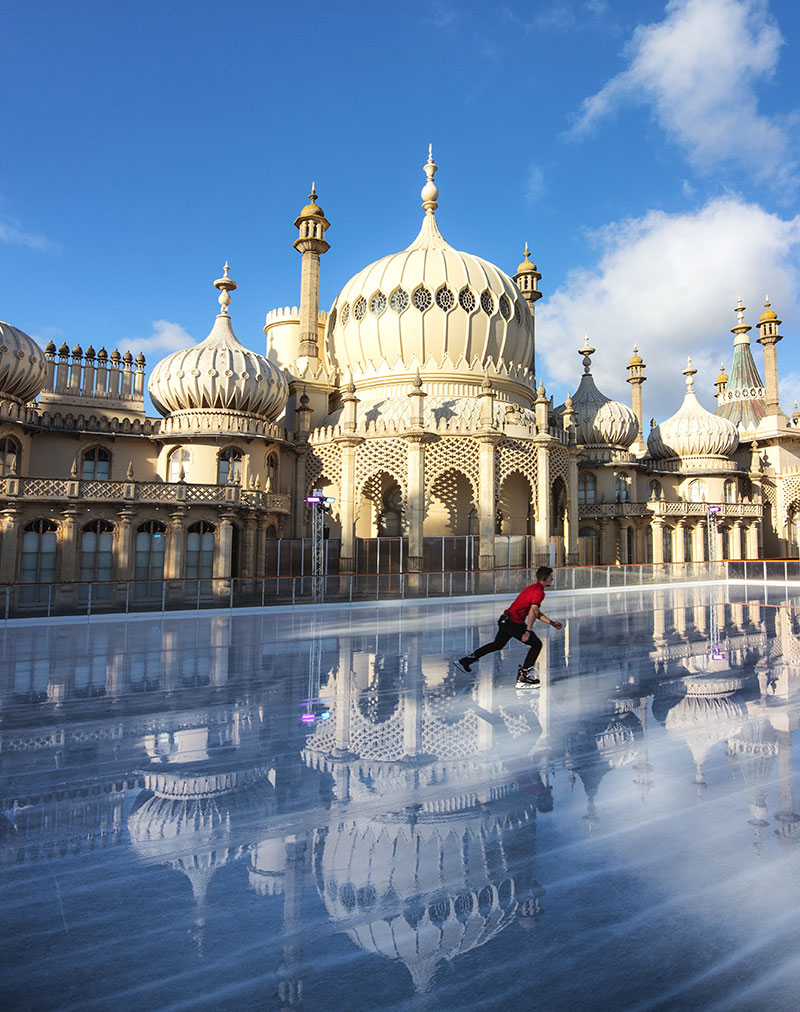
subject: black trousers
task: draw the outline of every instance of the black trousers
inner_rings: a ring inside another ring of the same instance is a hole
[[[498,631],[495,640],[478,648],[472,652],[471,657],[477,660],[490,653],[501,650],[512,638],[522,641],[522,636],[526,629],[525,624],[513,622],[508,616],[501,616],[498,622]],[[528,643],[529,649],[523,665],[525,669],[531,668],[537,660],[542,647],[542,641],[531,631],[529,635]]]

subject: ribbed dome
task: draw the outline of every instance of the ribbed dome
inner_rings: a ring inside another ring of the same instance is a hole
[[[689,359],[689,367],[685,370],[687,390],[682,406],[672,417],[652,429],[648,438],[648,450],[651,456],[657,459],[688,457],[727,456],[737,449],[739,439],[736,426],[726,418],[711,413],[700,405],[693,390],[693,377],[696,372],[692,367]]]
[[[634,442],[638,433],[638,422],[635,414],[629,406],[611,399],[598,390],[590,370],[591,356],[596,349],[590,347],[586,336],[584,345],[578,352],[583,356],[584,372],[577,390],[572,399],[572,408],[578,414],[577,435],[577,442],[591,446],[611,446],[627,448]],[[559,414],[564,410],[564,404],[556,410]]]
[[[154,405],[164,415],[182,411],[209,409],[242,412],[273,420],[280,415],[288,400],[288,386],[284,373],[265,358],[245,348],[236,338],[227,312],[228,292],[235,283],[228,278],[226,266],[226,277],[214,283],[224,291],[220,298],[223,310],[216,318],[212,331],[204,341],[194,347],[176,352],[159,362],[151,374],[148,387]]]
[[[436,167],[430,159],[426,169],[429,179],[423,191],[425,215],[419,235],[406,250],[384,257],[363,269],[346,284],[335,301],[330,314],[327,346],[331,364],[345,373],[352,372],[356,385],[362,374],[381,370],[383,363],[434,369],[449,360],[450,367],[463,360],[458,372],[480,370],[490,361],[497,366],[531,368],[533,349],[533,321],[527,305],[514,281],[497,267],[476,256],[453,249],[441,235],[434,214],[438,192],[432,181]]]
[[[0,320],[0,397],[16,401],[24,404],[32,400],[43,388],[46,378],[46,364],[43,352],[32,338],[20,330]]]

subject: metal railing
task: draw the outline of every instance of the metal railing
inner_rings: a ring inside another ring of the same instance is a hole
[[[221,579],[217,578],[152,581],[123,581],[13,584],[0,587],[0,618],[76,616],[90,617],[98,614],[178,611],[312,603],[313,574],[299,576]],[[535,579],[535,568],[508,568],[491,570],[454,570],[439,572],[364,574],[329,574],[322,578],[322,598],[326,603],[434,598],[515,593]],[[800,561],[785,562],[733,562],[571,567],[556,569],[553,591],[601,591],[705,581],[723,581],[727,579],[800,579]]]

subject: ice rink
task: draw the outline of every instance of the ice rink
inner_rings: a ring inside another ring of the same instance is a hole
[[[515,690],[514,676],[525,651],[516,641],[463,676],[451,661],[493,637],[497,617],[510,598],[242,610],[224,613],[5,623],[0,678],[0,918],[3,1010],[285,1010],[369,1012],[379,1009],[542,1010],[795,1009],[800,985],[800,866],[796,771],[800,638],[799,592],[752,584],[547,596],[545,612],[566,622],[561,633],[539,624],[541,690]]]

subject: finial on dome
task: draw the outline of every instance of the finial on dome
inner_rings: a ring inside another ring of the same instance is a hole
[[[687,378],[686,380],[687,392],[693,392],[694,379],[693,378],[697,371],[692,365],[692,361],[691,357],[687,357],[687,368],[682,372]]]
[[[741,296],[738,299],[737,305],[734,310],[737,315],[737,323],[741,326],[743,322],[743,318],[746,307],[744,307],[742,301]]]
[[[429,154],[427,162],[423,167],[427,180],[421,192],[423,201],[422,206],[426,213],[431,214],[438,208],[438,201],[439,192],[434,182],[434,177],[438,167],[433,160],[432,143],[429,147]]]
[[[595,353],[596,349],[590,346],[589,341],[588,334],[585,334],[584,339],[584,345],[578,351],[579,354],[583,356],[584,374],[588,375],[590,374],[591,356]]]
[[[315,181],[312,181],[311,191],[308,196],[309,202],[316,204],[317,200],[317,194],[315,190]]]
[[[227,308],[231,301],[230,292],[236,289],[238,286],[234,280],[229,278],[229,265],[226,259],[223,270],[224,272],[223,277],[215,280],[213,285],[221,292],[218,300],[221,308],[219,315],[227,315]]]

